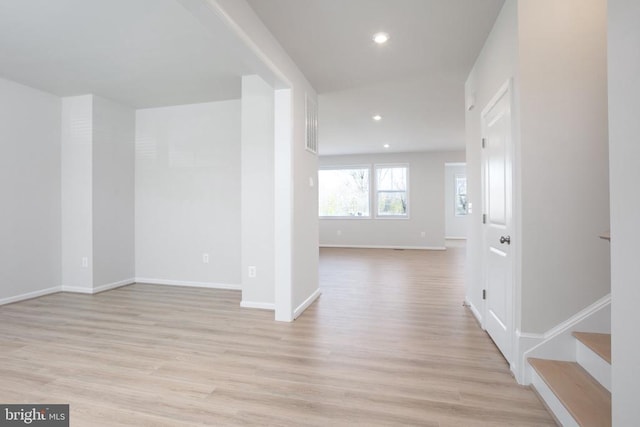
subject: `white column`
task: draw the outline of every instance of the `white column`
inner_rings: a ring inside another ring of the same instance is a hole
[[[275,238],[274,139],[274,90],[257,75],[242,77],[241,122],[241,250],[242,307],[275,309],[274,281],[275,273]]]

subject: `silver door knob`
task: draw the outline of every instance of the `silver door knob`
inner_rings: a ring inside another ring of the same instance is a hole
[[[499,241],[500,241],[501,244],[506,244],[510,245],[510,236],[501,236]]]

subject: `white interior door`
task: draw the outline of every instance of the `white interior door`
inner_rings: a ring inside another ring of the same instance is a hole
[[[513,290],[512,227],[512,170],[511,97],[510,85],[506,84],[496,95],[482,113],[483,147],[482,163],[484,204],[483,208],[484,236],[484,278],[485,282],[484,327],[508,361],[511,362],[511,342],[513,334]]]

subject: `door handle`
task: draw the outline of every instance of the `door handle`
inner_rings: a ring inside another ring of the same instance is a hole
[[[510,245],[510,236],[501,236],[499,241],[500,241],[501,244],[506,244]]]

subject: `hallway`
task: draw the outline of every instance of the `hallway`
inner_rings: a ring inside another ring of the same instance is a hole
[[[298,322],[313,322],[322,327],[315,339],[331,348],[329,359],[344,367],[344,379],[351,389],[358,388],[358,397],[370,399],[372,408],[383,413],[398,414],[398,424],[410,423],[442,426],[501,425],[556,425],[533,392],[518,385],[511,375],[506,363],[485,332],[479,328],[473,315],[463,306],[464,244],[455,241],[447,251],[413,251],[321,248],[320,279],[322,297]]]

